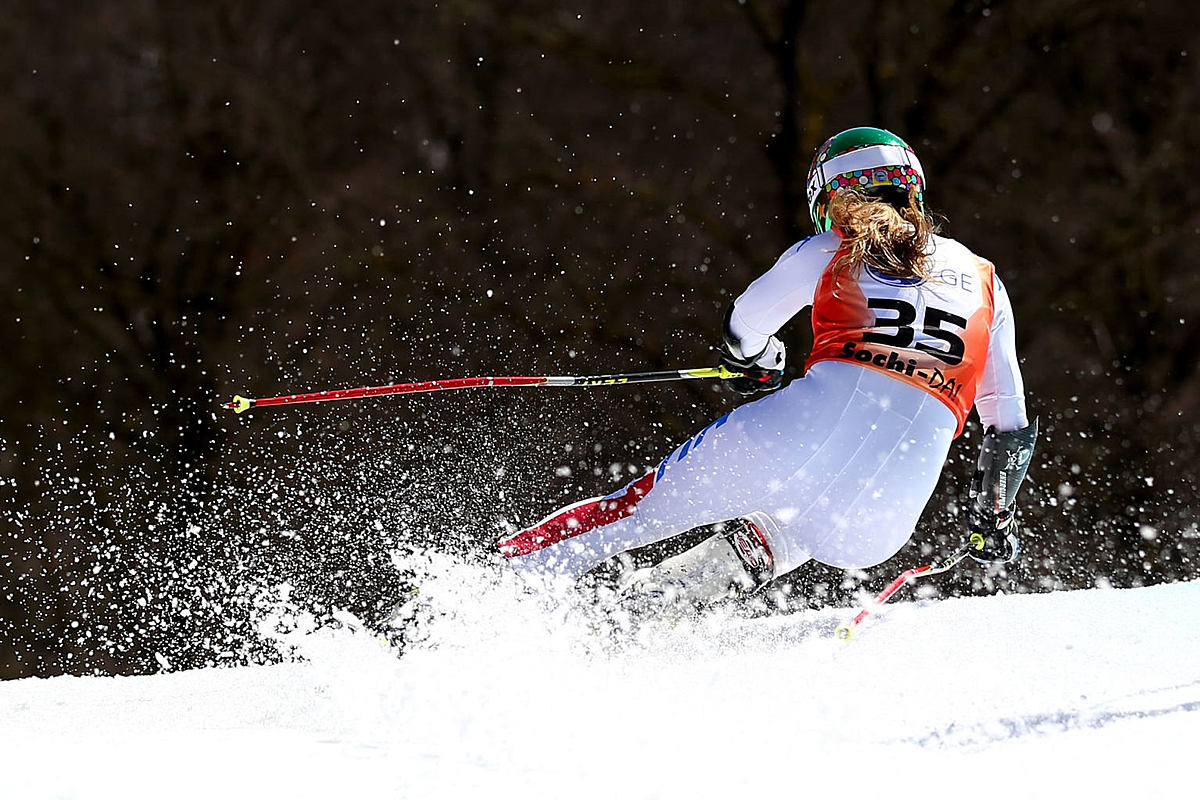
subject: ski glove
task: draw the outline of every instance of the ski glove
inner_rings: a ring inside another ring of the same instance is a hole
[[[727,311],[723,328],[723,342],[720,352],[720,360],[722,365],[730,369],[745,373],[744,377],[726,378],[726,384],[735,392],[742,395],[750,395],[760,392],[772,391],[781,385],[786,355],[786,348],[778,338],[771,336],[762,350],[756,354],[748,355],[743,352],[740,339],[731,331],[730,323],[734,308],[732,303]]]
[[[977,467],[971,483],[971,502],[968,515],[969,541],[973,548],[969,555],[980,563],[1006,563],[1015,560],[1019,552],[1018,524],[1016,518],[1016,496],[1030,464],[1038,431],[1038,419],[1020,430],[1000,433],[991,428],[985,435]]]
[[[730,369],[746,373],[743,377],[726,378],[726,385],[735,392],[741,395],[748,396],[760,392],[772,391],[781,385],[783,369],[764,368],[753,364],[746,365],[733,358],[723,350],[721,356],[721,363]]]
[[[994,530],[990,535],[972,529],[969,541],[973,548],[969,554],[971,558],[980,563],[1009,563],[1015,561],[1020,551],[1018,524],[1014,516],[1005,527]]]

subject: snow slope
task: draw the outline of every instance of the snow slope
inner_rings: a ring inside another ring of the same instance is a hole
[[[809,612],[763,619],[712,618],[667,629],[649,629],[619,646],[591,631],[576,613],[524,594],[505,579],[459,565],[427,583],[422,595],[452,612],[431,626],[429,641],[399,658],[372,636],[347,629],[291,635],[306,660],[285,665],[196,671],[143,677],[29,679],[0,683],[0,797],[15,798],[651,798],[805,797],[818,795],[1002,798],[1196,796],[1200,772],[1190,759],[1200,735],[1200,582],[1146,588],[895,603],[846,644],[830,637],[846,612]]]

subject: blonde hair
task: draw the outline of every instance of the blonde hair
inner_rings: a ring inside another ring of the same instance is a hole
[[[916,187],[909,187],[906,207],[899,209],[883,199],[866,195],[853,190],[840,192],[832,199],[828,213],[833,227],[841,234],[842,242],[834,268],[835,274],[849,268],[856,277],[864,264],[890,277],[927,279],[929,275],[929,255],[931,240],[936,230],[935,220],[921,210]]]

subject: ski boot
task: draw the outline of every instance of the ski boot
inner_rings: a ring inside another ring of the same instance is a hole
[[[627,576],[618,591],[620,604],[637,617],[673,611],[687,613],[726,599],[751,593],[774,578],[775,564],[769,541],[778,529],[773,520],[761,511],[722,523],[721,530],[699,544],[652,567],[640,569]]]

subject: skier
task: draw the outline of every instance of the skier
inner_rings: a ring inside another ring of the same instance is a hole
[[[655,566],[634,571],[621,581],[622,596],[663,605],[697,606],[756,589],[812,559],[839,568],[867,568],[890,558],[906,543],[934,489],[952,441],[961,431],[972,406],[986,428],[967,519],[973,558],[983,562],[1010,562],[1019,552],[1014,502],[1032,455],[1038,426],[1027,417],[1010,300],[992,265],[954,240],[939,236],[924,204],[925,176],[916,154],[900,137],[878,128],[855,128],[836,134],[818,148],[808,174],[807,199],[816,234],[791,247],[729,307],[724,320],[722,363],[746,374],[728,382],[740,394],[774,392],[734,409],[680,445],[653,470],[609,496],[581,501],[498,543],[502,553],[524,575],[574,581],[616,554],[728,519],[704,542]],[[774,334],[805,306],[810,306],[814,344],[803,376],[780,391],[786,348]]]

